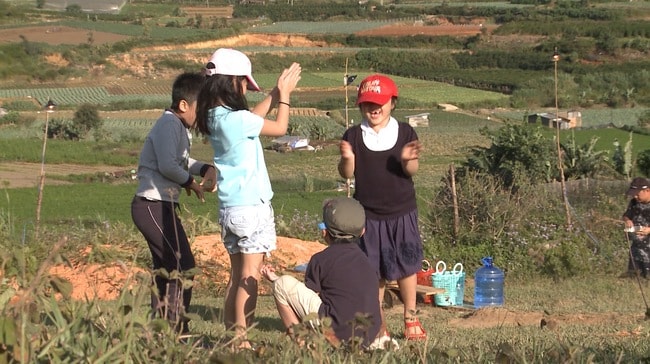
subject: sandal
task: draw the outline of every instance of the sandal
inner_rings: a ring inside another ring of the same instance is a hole
[[[423,328],[418,318],[414,317],[415,318],[405,320],[405,330],[404,332],[406,340],[426,340],[427,336],[426,332]],[[420,332],[414,333],[412,331],[419,331],[410,329],[419,329]]]

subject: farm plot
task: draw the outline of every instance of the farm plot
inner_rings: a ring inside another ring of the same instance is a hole
[[[144,139],[151,128],[156,119],[157,118],[145,119],[132,119],[112,118],[104,120],[103,128],[115,138],[119,139],[123,136],[127,136],[130,138]]]
[[[74,88],[40,88],[18,89],[0,89],[0,98],[7,99],[20,99],[24,98],[36,100],[41,105],[45,105],[51,98],[56,104],[63,105],[76,105],[86,103],[101,103],[108,98],[109,94],[104,87],[78,87]]]
[[[390,21],[360,21],[342,22],[330,21],[316,22],[294,21],[289,21],[285,22],[278,22],[268,25],[259,26],[246,30],[251,33],[279,33],[302,34],[350,34],[387,25]]]
[[[78,5],[83,12],[98,13],[105,13],[118,14],[126,2],[126,0],[106,0],[102,1],[90,0],[75,0],[71,2],[67,0],[47,0],[44,4],[44,8],[50,10],[65,11],[68,6],[72,4]]]
[[[619,127],[624,125],[628,125],[632,126],[637,125],[639,117],[650,108],[638,107],[633,108],[614,109],[610,108],[576,110],[581,112],[582,118],[582,124],[583,128],[603,127],[610,124]],[[521,110],[497,110],[493,113],[498,117],[514,122],[519,122],[525,119],[526,112]],[[555,109],[541,109],[539,110],[529,110],[528,113],[537,112],[544,112],[555,113]],[[567,110],[559,110],[560,115]]]
[[[231,4],[230,6],[212,7],[182,7],[181,11],[187,15],[193,17],[200,16],[204,18],[232,18],[234,8]]]
[[[402,36],[417,35],[440,36],[444,35],[451,36],[473,36],[481,33],[485,31],[491,32],[498,27],[495,25],[475,25],[471,24],[463,25],[436,25],[430,26],[414,24],[392,24],[380,27],[357,32],[356,35],[369,36]]]
[[[168,100],[170,93],[170,86],[166,87],[161,85],[149,85],[143,84],[139,86],[129,86],[123,87],[114,85],[107,87],[100,86],[96,87],[41,88],[17,89],[0,89],[0,99],[8,100],[27,99],[34,100],[40,105],[45,105],[50,99],[61,107],[81,105],[85,103],[103,105],[115,102],[142,100],[146,102],[159,102]]]
[[[22,42],[23,38],[31,42],[44,43],[55,45],[64,44],[81,44],[88,43],[90,30],[60,25],[51,25],[49,26],[30,26],[17,28],[5,29],[0,29],[0,43],[7,43]],[[113,33],[93,30],[92,35],[93,44],[97,45],[117,42],[128,38],[127,36]]]

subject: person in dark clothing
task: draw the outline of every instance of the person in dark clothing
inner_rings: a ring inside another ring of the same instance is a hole
[[[635,274],[640,273],[643,278],[650,278],[650,182],[647,178],[637,177],[631,183],[626,195],[632,198],[629,203],[627,208],[623,215],[623,220],[625,223],[627,238],[630,243],[630,258],[628,262],[628,274]]]
[[[195,261],[186,233],[178,215],[180,190],[185,189],[189,195],[194,192],[200,200],[204,201],[204,192],[214,192],[216,188],[216,168],[211,164],[197,161],[190,157],[191,131],[195,123],[197,98],[206,76],[199,73],[185,73],[178,76],[172,86],[172,100],[171,107],[165,110],[147,135],[139,157],[137,176],[139,184],[131,205],[132,220],[147,242],[151,253],[154,285],[151,300],[152,314],[166,318],[179,333],[188,333],[187,320],[184,314],[190,303],[192,294],[191,285],[187,282],[192,280]],[[194,176],[202,176],[201,182],[197,183]]]
[[[413,179],[419,168],[419,157],[422,147],[414,128],[407,123],[397,121],[392,115],[398,96],[398,89],[392,79],[384,75],[376,74],[365,78],[359,85],[357,103],[363,118],[361,123],[345,131],[340,144],[341,157],[337,169],[343,178],[355,180],[354,197],[363,205],[366,215],[366,233],[361,239],[361,246],[380,276],[378,302],[383,300],[386,282],[396,280],[400,290],[400,296],[404,306],[404,337],[409,340],[427,340],[427,334],[416,315],[417,273],[422,269],[423,247],[419,230],[416,197]],[[386,323],[382,323],[382,331],[387,334]]]
[[[357,243],[365,228],[365,215],[363,207],[355,199],[344,197],[324,201],[322,234],[329,247],[312,256],[306,268],[304,284],[291,275],[277,276],[270,265],[262,266],[261,274],[273,283],[273,293],[277,308],[288,333],[292,333],[293,326],[299,323],[309,315],[317,314],[318,318],[331,317],[333,335],[329,335],[323,330],[331,344],[348,343],[354,338],[360,339],[362,347],[372,349],[383,348],[387,341],[391,341],[392,346],[397,344],[389,338],[382,338],[380,334],[381,319],[378,299],[378,275]],[[368,325],[356,324],[356,318],[359,314],[368,316]],[[315,326],[320,325],[320,320],[313,320],[309,323]]]

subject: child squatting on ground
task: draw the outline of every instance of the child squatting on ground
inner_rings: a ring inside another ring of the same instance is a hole
[[[625,223],[627,239],[630,243],[630,259],[628,263],[628,274],[633,274],[635,277],[639,272],[643,278],[650,278],[650,181],[646,178],[638,177],[633,179],[626,194],[631,199],[626,210],[623,215],[623,220]]]
[[[344,132],[340,146],[341,157],[337,168],[343,178],[355,178],[355,198],[364,206],[366,217],[366,233],[361,239],[361,246],[381,278],[378,300],[383,301],[386,281],[397,280],[404,309],[405,336],[407,340],[426,340],[426,333],[416,315],[417,273],[422,268],[423,248],[418,225],[418,216],[414,184],[412,178],[420,168],[418,159],[422,148],[415,131],[409,124],[398,121],[391,116],[398,96],[397,85],[387,76],[376,74],[366,78],[360,83],[357,101],[363,121]],[[385,324],[382,318],[382,331],[388,336]]]
[[[190,157],[191,133],[195,123],[197,97],[205,78],[201,73],[185,73],[178,76],[172,86],[172,104],[156,122],[148,134],[140,154],[137,175],[139,183],[131,205],[131,211],[133,222],[147,241],[152,257],[153,279],[155,284],[152,290],[151,305],[153,313],[167,318],[177,331],[184,333],[188,332],[187,321],[184,316],[185,310],[189,307],[192,295],[191,285],[183,284],[194,278],[195,261],[185,231],[177,213],[180,192],[183,187],[190,196],[193,191],[200,200],[204,202],[204,191],[213,192],[216,188],[216,170],[212,164],[196,161]],[[200,184],[195,181],[194,176],[204,177]]]
[[[208,138],[214,151],[214,163],[218,172],[218,186],[219,220],[223,242],[230,258],[231,268],[224,304],[224,322],[227,330],[234,330],[238,348],[251,348],[245,332],[253,323],[258,294],[258,284],[261,267],[265,257],[276,248],[276,234],[273,209],[271,203],[273,193],[265,162],[260,136],[283,136],[287,133],[290,104],[290,96],[301,77],[301,66],[295,62],[281,72],[274,90],[250,111],[246,97],[247,90],[260,91],[260,88],[252,76],[252,66],[248,57],[240,51],[223,47],[214,52],[205,68],[207,80],[199,95],[197,110],[197,126],[200,132]],[[275,121],[264,118],[274,106],[278,109]]]
[[[289,275],[277,276],[272,266],[266,265],[261,269],[261,274],[273,283],[273,295],[280,315],[288,334],[292,335],[294,326],[300,323],[309,315],[320,318],[331,317],[333,334],[323,327],[324,333],[329,342],[337,347],[341,342],[348,343],[354,338],[360,339],[362,348],[373,349],[382,348],[389,344],[397,346],[395,341],[380,335],[381,318],[378,298],[378,277],[363,251],[359,248],[358,241],[365,231],[365,212],[360,203],[352,198],[340,197],[324,201],[322,233],[328,247],[312,256],[306,268],[304,283]],[[317,318],[309,322],[315,328],[321,323]],[[358,320],[359,315],[366,316],[367,320]]]

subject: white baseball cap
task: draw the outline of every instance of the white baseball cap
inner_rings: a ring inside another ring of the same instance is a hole
[[[228,48],[220,48],[212,54],[205,69],[206,75],[211,76],[216,74],[238,76],[246,76],[248,82],[247,89],[255,91],[262,91],[252,76],[252,66],[248,57],[240,51]]]

